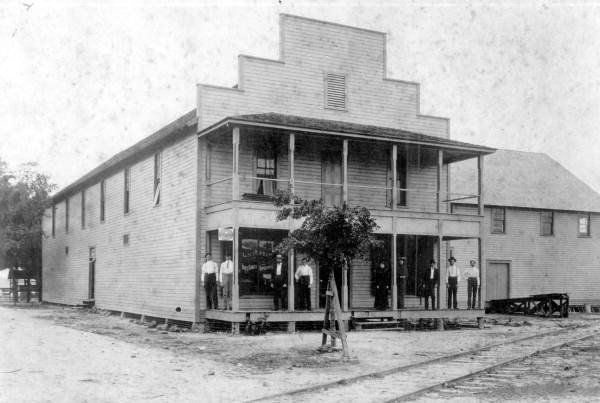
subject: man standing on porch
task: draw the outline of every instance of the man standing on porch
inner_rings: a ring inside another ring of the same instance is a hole
[[[435,298],[436,294],[436,287],[439,281],[439,271],[436,265],[436,262],[433,258],[430,262],[430,267],[425,272],[425,278],[423,279],[423,283],[425,287],[425,310],[428,310],[428,306],[429,298],[431,298],[432,310],[436,310]]]
[[[470,262],[470,267],[466,270],[464,274],[467,279],[468,295],[468,309],[476,309],[477,293],[480,282],[480,276],[478,267],[476,267],[476,260],[472,259]]]
[[[299,293],[300,297],[299,304],[299,310],[311,310],[311,288],[313,281],[313,276],[312,269],[308,263],[308,259],[303,257],[302,261],[302,265],[298,267],[295,276],[296,281],[299,281]]]
[[[206,309],[218,309],[217,288],[217,274],[218,268],[217,264],[213,261],[210,253],[206,253],[205,257],[206,261],[202,267],[202,272],[201,281],[204,286],[206,294]]]
[[[459,268],[455,264],[457,260],[452,256],[447,260],[450,264],[447,270],[446,275],[446,282],[448,289],[448,296],[447,303],[448,309],[458,309],[457,298],[457,287],[460,280],[460,272]]]
[[[221,264],[219,274],[219,281],[222,287],[223,287],[224,309],[228,309],[231,310],[232,287],[233,281],[233,263],[231,259],[231,255],[225,254],[226,260]]]
[[[274,303],[274,310],[278,311],[281,303],[281,309],[286,309],[287,281],[287,266],[284,260],[282,255],[278,253],[276,256],[276,261],[273,268],[272,279],[271,285],[273,289]]]

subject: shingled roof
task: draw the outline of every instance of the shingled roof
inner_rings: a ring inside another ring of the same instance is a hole
[[[328,134],[343,134],[376,138],[381,138],[437,146],[444,146],[452,148],[464,149],[486,154],[493,153],[495,149],[479,145],[452,140],[445,138],[427,135],[395,128],[384,127],[352,123],[341,121],[311,118],[270,112],[271,113],[230,116],[200,131],[200,135],[207,133],[219,127],[229,123],[233,124],[262,125],[279,128]]]
[[[573,211],[600,212],[600,195],[547,154],[507,150],[497,150],[495,154],[484,157],[484,205]],[[458,192],[476,189],[477,183],[477,170],[470,166],[468,161],[450,165],[452,192]]]
[[[58,202],[64,197],[77,191],[82,187],[93,183],[114,170],[119,169],[125,164],[129,163],[165,143],[195,133],[196,129],[196,111],[195,109],[178,118],[174,121],[128,148],[112,157],[74,182],[62,189],[56,194],[53,197],[54,202]]]

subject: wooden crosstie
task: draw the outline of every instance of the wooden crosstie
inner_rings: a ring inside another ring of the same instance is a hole
[[[331,337],[331,346],[336,347],[336,339],[340,339],[342,344],[343,352],[343,357],[347,359],[349,355],[344,321],[342,319],[342,315],[337,288],[335,281],[333,270],[330,271],[330,272],[326,295],[326,304],[325,313],[322,331],[322,342],[321,349],[324,349],[327,343],[327,337]]]

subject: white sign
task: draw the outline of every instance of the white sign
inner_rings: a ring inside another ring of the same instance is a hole
[[[218,240],[221,241],[233,241],[234,237],[234,229],[230,227],[225,227],[227,228],[219,228],[218,231]]]

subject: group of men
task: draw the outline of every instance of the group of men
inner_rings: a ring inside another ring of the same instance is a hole
[[[480,284],[480,273],[475,260],[470,260],[470,267],[461,273],[461,271],[456,264],[457,260],[452,256],[448,259],[449,265],[447,269],[445,282],[447,287],[447,309],[458,309],[457,296],[458,284],[463,276],[467,278],[467,291],[468,295],[467,304],[467,309],[476,309],[477,305],[477,296]],[[437,268],[435,260],[431,259],[429,269],[425,271],[423,282],[425,290],[425,310],[429,308],[429,300],[431,297],[432,309],[436,310],[435,299],[435,288],[439,282],[439,269]]]
[[[218,309],[218,302],[217,289],[220,284],[223,290],[223,300],[226,310],[232,310],[232,290],[234,271],[234,265],[230,254],[225,254],[225,260],[220,267],[213,261],[210,253],[206,253],[205,258],[206,262],[202,265],[201,282],[205,289],[206,297],[206,309]],[[274,310],[287,309],[287,292],[288,274],[287,263],[281,254],[276,254],[270,279],[270,283],[273,293],[273,298]],[[294,277],[298,284],[298,300],[297,309],[302,310],[311,310],[311,290],[313,282],[313,272],[311,267],[307,258],[303,258],[302,263],[297,269]]]

